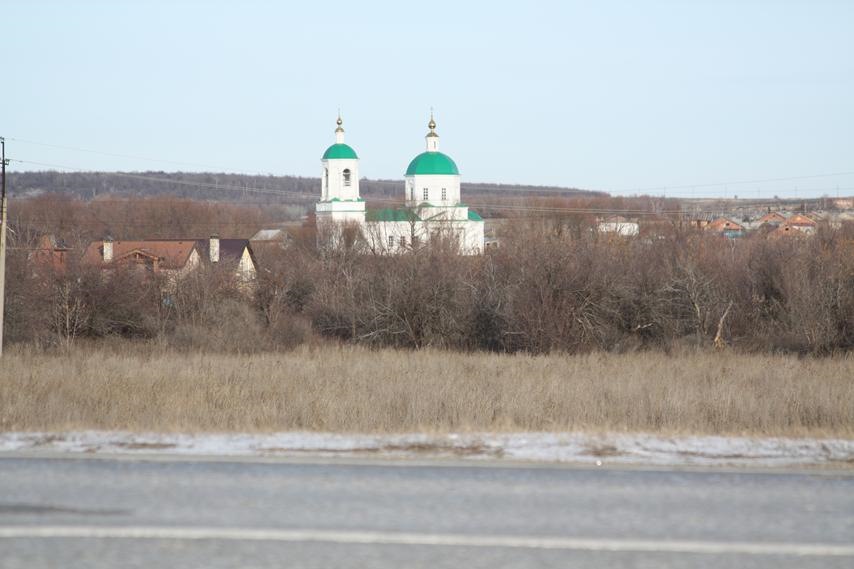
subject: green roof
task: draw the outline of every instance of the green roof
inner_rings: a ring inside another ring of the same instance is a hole
[[[483,221],[483,218],[475,211],[470,209],[468,212],[468,220],[473,221]]]
[[[440,152],[433,151],[429,151],[420,154],[411,161],[406,171],[406,176],[415,175],[459,175],[459,171],[453,160],[448,156]]]
[[[352,147],[343,143],[337,143],[330,146],[325,152],[322,157],[323,160],[332,159],[359,159]]]
[[[420,220],[414,211],[397,209],[385,208],[387,209],[371,210],[366,211],[366,221],[383,222],[415,221]]]

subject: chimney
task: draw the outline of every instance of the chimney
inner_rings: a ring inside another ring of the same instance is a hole
[[[218,263],[220,258],[220,242],[219,237],[216,233],[210,236],[209,247],[209,255],[211,263]]]
[[[108,263],[112,261],[113,257],[113,241],[111,237],[106,236],[103,241],[102,253],[103,257],[103,262]]]

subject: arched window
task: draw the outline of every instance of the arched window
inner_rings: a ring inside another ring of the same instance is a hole
[[[447,200],[447,190],[446,188],[442,188],[441,193],[441,198],[443,201]]]
[[[429,189],[427,188],[423,188],[423,200],[427,201],[428,199],[429,201]]]
[[[344,184],[346,186],[350,186],[351,184],[351,172],[348,168],[343,170]]]

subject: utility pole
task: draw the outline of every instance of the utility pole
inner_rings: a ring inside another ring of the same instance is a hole
[[[6,169],[7,161],[5,157],[5,139],[0,136],[0,147],[2,147],[2,174],[2,202],[0,202],[0,223],[2,223],[2,228],[0,228],[0,357],[2,357],[3,347],[4,317],[5,303],[5,264],[6,250],[7,228],[7,207],[6,184]]]

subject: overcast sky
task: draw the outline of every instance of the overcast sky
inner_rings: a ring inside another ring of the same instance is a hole
[[[320,155],[333,140],[337,108],[342,109],[347,139],[361,157],[361,174],[370,178],[401,178],[411,157],[423,150],[430,108],[434,108],[443,151],[455,158],[465,181],[560,185],[627,193],[756,197],[854,194],[854,1],[569,2],[503,1],[341,2],[161,2],[0,0],[3,71],[0,87],[0,136],[6,136],[9,158],[93,170],[205,170],[318,176]],[[162,162],[59,149],[26,141],[157,159]],[[12,170],[47,168],[14,161]]]

